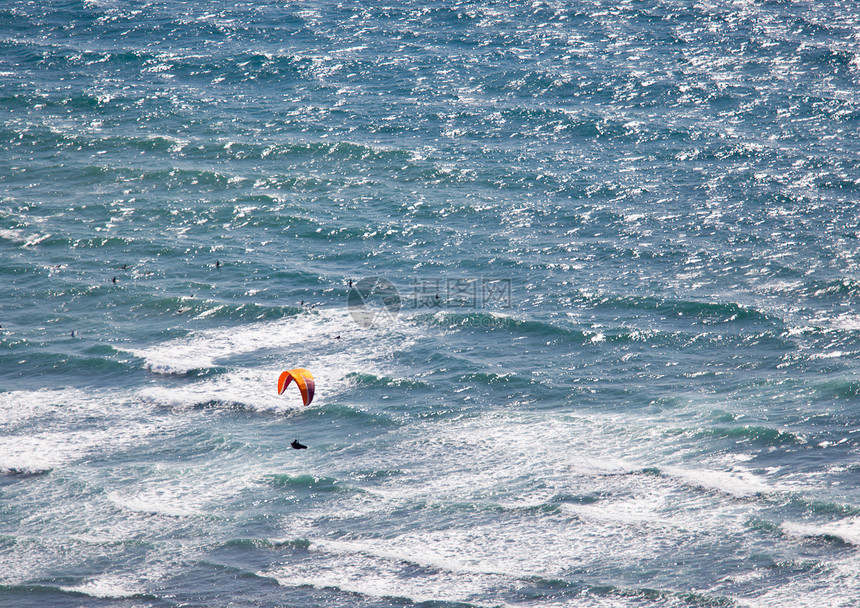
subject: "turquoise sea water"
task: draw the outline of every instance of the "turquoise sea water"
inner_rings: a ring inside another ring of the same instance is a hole
[[[132,1],[1,1],[0,18],[0,605],[14,607],[522,607],[855,607],[860,599],[860,15],[853,2],[639,0],[623,2]],[[293,391],[277,396],[277,374],[295,366],[313,371],[318,393],[307,409]]]

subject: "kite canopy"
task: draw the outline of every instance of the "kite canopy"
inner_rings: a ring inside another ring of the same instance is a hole
[[[306,369],[302,368],[296,368],[294,369],[285,371],[280,374],[277,385],[279,395],[284,393],[290,382],[294,380],[300,391],[304,406],[309,405],[312,400],[314,395],[315,385],[312,374]]]

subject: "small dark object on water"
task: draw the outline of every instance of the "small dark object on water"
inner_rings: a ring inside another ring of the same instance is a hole
[[[307,446],[302,444],[296,439],[290,444],[292,448],[297,449],[307,449]]]

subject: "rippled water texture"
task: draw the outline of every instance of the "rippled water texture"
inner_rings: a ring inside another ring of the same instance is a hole
[[[529,607],[854,607],[860,595],[860,251],[860,11],[844,1],[407,2],[18,2],[0,4],[0,605],[17,607]],[[292,390],[276,395],[279,371],[297,366],[314,372],[317,396],[307,409]],[[358,292],[366,277],[387,292]]]

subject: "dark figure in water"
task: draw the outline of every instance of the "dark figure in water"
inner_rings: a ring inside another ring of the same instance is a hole
[[[307,447],[308,446],[302,444],[296,439],[290,444],[292,448],[297,449],[306,449]]]

